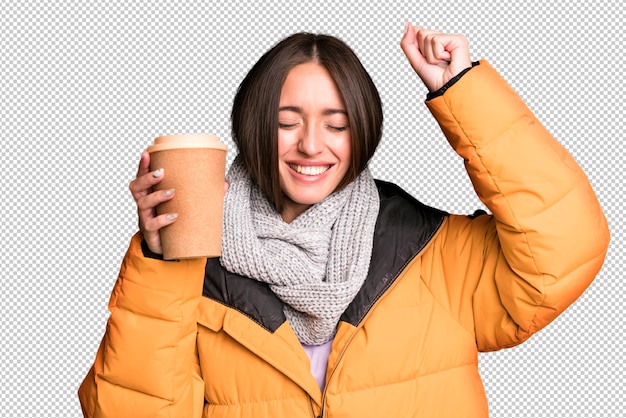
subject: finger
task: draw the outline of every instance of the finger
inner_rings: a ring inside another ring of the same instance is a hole
[[[137,178],[145,174],[149,171],[150,157],[149,153],[145,150],[144,150],[141,155],[136,177]]]
[[[151,172],[147,172],[130,182],[129,189],[135,201],[150,193],[152,187],[158,183],[163,179],[164,173],[164,169],[158,169]]]
[[[169,213],[167,214],[163,214],[152,218],[146,221],[144,225],[143,232],[144,236],[156,237],[160,229],[173,223],[178,219],[178,213]]]
[[[229,186],[229,182],[227,181],[225,181],[224,184],[224,194],[226,194],[228,190]]]
[[[449,58],[449,54],[446,52],[445,47],[442,41],[445,35],[439,32],[431,30],[420,30],[417,35],[417,38],[422,50],[424,56],[427,62],[434,65],[447,64],[446,58]]]
[[[449,64],[450,60],[450,54],[445,50],[443,45],[439,41],[435,39],[430,38],[425,42],[424,49],[424,55],[426,60],[429,64],[438,65],[440,66]]]
[[[178,216],[176,213],[171,213],[152,218],[141,227],[142,235],[152,253],[163,254],[160,237],[160,229],[175,222]]]
[[[434,58],[433,48],[434,49],[433,39],[428,37],[424,37],[422,42],[421,43],[421,47],[422,53],[427,63],[432,64],[437,64],[438,62],[439,61]]]
[[[138,199],[136,203],[137,204],[138,224],[141,231],[146,233],[146,225],[149,225],[157,215],[156,207],[161,203],[165,202],[173,198],[175,193],[174,189],[168,189],[170,190],[159,191],[148,194]]]
[[[445,45],[445,49],[449,52],[450,56],[451,70],[456,73],[466,68],[471,67],[471,60],[469,48],[469,40],[463,35],[456,35],[450,39],[449,42]]]
[[[416,34],[416,29],[413,25],[406,21],[405,27],[405,31],[402,39],[400,43],[401,48],[403,51],[413,69],[417,71],[425,62],[425,60],[420,49]]]
[[[415,37],[419,48],[423,55],[425,54],[428,42],[432,41],[432,39],[438,32],[431,30],[419,27],[417,27]]]
[[[153,211],[159,204],[170,200],[174,197],[175,191],[174,189],[165,190],[153,192],[146,195],[137,200],[137,207],[139,211]]]
[[[452,58],[454,54],[458,54],[461,53],[469,58],[469,43],[466,36],[461,34],[450,34],[434,31],[430,31],[423,34],[425,38],[424,42],[429,43],[433,56],[439,59],[445,59],[444,57]],[[421,34],[418,34],[418,39],[419,37]]]
[[[450,54],[446,49],[444,45],[440,40],[433,36],[433,41],[431,47],[431,51],[433,59],[439,62],[444,62],[449,63],[451,58]]]

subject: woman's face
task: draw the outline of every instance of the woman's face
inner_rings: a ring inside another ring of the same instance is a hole
[[[312,62],[296,66],[288,74],[281,90],[278,118],[278,145],[279,175],[281,188],[286,196],[284,208],[281,215],[286,222],[290,222],[312,205],[321,201],[335,190],[347,173],[350,163],[350,131],[345,105],[334,81],[326,69],[319,64]]]

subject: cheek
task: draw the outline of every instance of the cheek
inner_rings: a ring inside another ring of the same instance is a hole
[[[351,156],[351,145],[349,137],[346,141],[346,143],[343,149],[345,159],[350,160]]]
[[[294,146],[295,140],[295,134],[292,132],[279,131],[277,139],[277,145],[278,155],[280,156],[289,151]]]
[[[284,136],[284,134],[281,134],[279,131],[277,139],[277,148],[278,154],[279,156],[283,154],[285,149],[286,149],[286,144],[285,146],[286,139]]]
[[[342,182],[348,172],[351,165],[351,144],[349,136],[345,141],[341,143],[341,145],[336,148],[335,154],[337,158],[341,161],[341,167],[339,171],[340,177],[341,178],[340,182]]]
[[[348,164],[350,164],[351,156],[351,144],[350,137],[348,136],[341,141],[337,145],[335,153],[339,159]]]

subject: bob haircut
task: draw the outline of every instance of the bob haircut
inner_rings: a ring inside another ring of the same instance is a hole
[[[278,112],[280,96],[283,84],[290,70],[300,64],[315,62],[325,67],[335,82],[345,104],[350,128],[351,161],[347,173],[337,189],[341,189],[356,178],[366,167],[381,139],[383,118],[382,105],[379,94],[371,78],[352,49],[344,42],[329,35],[305,33],[296,33],[279,42],[261,57],[244,78],[235,95],[231,116],[233,138],[238,149],[238,159],[242,162],[243,167],[278,211],[282,211],[284,198],[279,181],[277,138],[278,134]]]

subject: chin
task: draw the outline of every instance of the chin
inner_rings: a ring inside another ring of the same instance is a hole
[[[318,203],[325,199],[328,196],[324,195],[326,196],[316,197],[311,196],[309,197],[304,197],[288,198],[294,203],[300,205],[308,205],[308,206],[317,204]]]

